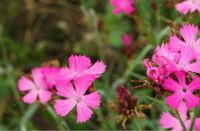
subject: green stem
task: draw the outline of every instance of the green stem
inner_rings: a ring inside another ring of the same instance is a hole
[[[199,108],[195,108],[194,110],[194,114],[192,118],[192,122],[190,128],[190,130],[194,130],[194,126],[196,118],[199,112]]]
[[[65,123],[67,122],[58,117],[50,105],[48,105],[47,108],[47,110],[52,117],[53,117],[56,122],[57,126],[59,130],[70,130],[70,129],[67,123]]]
[[[141,131],[141,129],[136,119],[137,118],[133,118],[135,126],[136,126],[136,129],[137,131]]]
[[[183,131],[187,131],[187,130],[183,121],[179,112],[178,113],[178,118],[180,122],[182,127],[183,127]]]
[[[141,52],[138,56],[138,57],[134,59],[134,58],[130,61],[129,66],[122,77],[122,78],[119,79],[114,82],[111,87],[112,87],[113,90],[115,90],[118,85],[123,83],[127,81],[128,77],[131,75],[133,70],[139,65],[146,55],[152,48],[152,44],[151,46],[150,44],[146,46]]]
[[[30,120],[39,107],[39,103],[33,103],[33,104],[29,106],[29,107],[24,114],[21,119],[20,124],[20,130],[25,131],[27,130],[26,127],[27,122]]]

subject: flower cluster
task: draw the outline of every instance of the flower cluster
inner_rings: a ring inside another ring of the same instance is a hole
[[[180,12],[182,14],[188,14],[186,13],[191,12],[198,11],[200,14],[200,1],[198,0],[186,0],[186,1],[176,4],[176,10]]]
[[[186,113],[181,113],[185,124],[186,128],[190,125],[190,122],[186,116],[187,112],[192,108],[195,108],[200,105],[200,99],[198,96],[198,92],[200,89],[200,41],[196,38],[198,31],[198,27],[192,25],[186,24],[181,27],[180,32],[180,36],[172,35],[169,42],[157,47],[151,61],[151,60],[147,59],[143,62],[146,68],[148,77],[156,84],[166,91],[170,92],[170,95],[166,97],[166,102],[168,106],[181,112],[185,112]],[[161,119],[161,123],[162,127],[167,128],[174,128],[175,131],[181,128],[179,121],[168,113],[164,113]],[[199,117],[195,122],[195,126],[199,124]],[[169,118],[172,123],[165,124],[166,121],[169,121]],[[186,111],[182,111],[184,107]],[[197,129],[197,126],[194,127]]]
[[[120,14],[120,12],[125,11],[123,12],[127,15],[129,15],[134,12],[135,9],[133,5],[134,4],[134,0],[112,0],[111,3],[115,8],[113,11],[113,14]]]
[[[44,104],[50,101],[53,91],[55,86],[57,96],[58,94],[61,98],[55,101],[54,108],[56,113],[61,116],[66,116],[75,106],[77,111],[77,122],[80,123],[87,121],[93,113],[91,109],[97,109],[100,104],[100,93],[97,91],[90,92],[88,91],[90,87],[96,78],[100,77],[105,70],[106,66],[102,61],[97,61],[93,66],[89,57],[83,56],[72,55],[69,59],[69,67],[64,67],[60,68],[56,67],[45,66],[32,69],[32,73],[31,77],[22,76],[19,80],[18,84],[18,88],[20,92],[25,92],[27,93],[22,99],[25,103],[30,104],[34,103],[38,98],[40,102]]]

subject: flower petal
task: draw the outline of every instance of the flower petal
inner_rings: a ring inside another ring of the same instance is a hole
[[[166,98],[166,103],[171,107],[177,109],[181,103],[183,99],[183,93],[181,92],[175,92],[175,93],[167,97]]]
[[[56,87],[57,91],[57,95],[67,98],[73,98],[76,94],[75,90],[72,84],[70,83],[72,82],[64,81],[59,83],[58,83]]]
[[[81,102],[77,104],[77,123],[81,123],[85,122],[90,118],[93,113],[91,109],[83,102]]]
[[[160,122],[161,127],[166,128],[175,128],[180,127],[179,120],[173,116],[168,112],[165,112],[161,115]]]
[[[188,91],[185,95],[185,98],[186,104],[188,108],[194,108],[200,104],[200,98],[199,98],[191,93],[191,92]]]
[[[94,92],[90,94],[83,96],[82,100],[85,104],[91,108],[96,109],[99,107],[101,100],[100,101],[100,96],[99,92],[95,91],[97,92]]]
[[[197,73],[200,73],[200,61],[197,61],[197,62],[190,64],[186,66],[185,67],[186,70],[189,71]]]
[[[75,107],[76,103],[77,102],[73,99],[67,99],[63,100],[55,100],[54,108],[56,113],[61,116],[65,116]]]
[[[51,98],[52,93],[50,91],[42,89],[40,89],[38,93],[39,93],[39,98],[41,103],[47,103]]]
[[[37,97],[37,91],[36,90],[32,90],[28,92],[22,99],[25,103],[30,104],[31,104],[36,101]]]
[[[90,58],[89,58],[85,56],[83,56],[71,55],[69,59],[69,64],[70,70],[74,71],[81,72],[85,70],[91,66],[91,62]]]
[[[104,72],[105,72],[106,65],[101,61],[97,61],[96,63],[89,68],[86,72],[87,74],[98,75],[98,76],[102,74]]]
[[[88,76],[85,76],[75,80],[74,82],[75,88],[77,95],[81,97],[82,96],[84,95],[87,90],[94,80],[95,79],[94,76],[90,76],[92,75]]]
[[[196,91],[194,90],[200,89],[200,78],[198,77],[194,79],[187,87],[187,89],[191,90],[192,91]]]
[[[178,83],[170,77],[166,79],[162,85],[165,90],[171,91],[175,92],[181,88],[182,87],[178,84],[180,83]]]
[[[175,73],[177,78],[179,82],[182,87],[185,86],[186,86],[186,75],[184,71],[176,71]]]
[[[35,86],[33,82],[27,78],[23,76],[19,79],[18,86],[19,91],[27,91],[35,88]]]
[[[180,32],[182,36],[188,45],[189,44],[193,44],[196,40],[196,36],[198,32],[198,27],[193,25],[186,24],[184,25],[183,26],[180,30]]]

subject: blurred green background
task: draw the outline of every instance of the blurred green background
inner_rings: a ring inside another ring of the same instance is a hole
[[[132,92],[132,94],[138,96],[139,104],[148,104],[155,103],[151,110],[144,112],[147,118],[141,119],[135,117],[126,124],[129,129],[152,129],[160,130],[159,121],[159,117],[161,112],[168,109],[164,105],[164,101],[153,98],[153,92],[147,89],[132,90],[131,79],[141,79],[145,78],[145,70],[143,66],[143,58],[150,58],[154,50],[157,45],[168,41],[170,33],[170,29],[167,23],[170,19],[179,26],[186,22],[198,25],[200,21],[198,13],[182,16],[175,10],[175,4],[179,0],[135,0],[135,5],[136,11],[129,17],[123,14],[117,15],[112,15],[112,7],[109,0],[0,0],[0,129],[56,129],[100,129],[104,130],[109,129],[122,129],[121,124],[117,123],[117,114],[109,105],[114,102],[117,106],[116,89],[120,84],[125,84]],[[86,124],[76,124],[76,118],[75,111],[71,112],[68,116],[61,118],[56,115],[51,107],[52,103],[45,105],[37,105],[39,104],[27,105],[22,103],[20,94],[17,89],[17,83],[18,79],[22,74],[29,73],[33,67],[39,67],[44,62],[49,60],[58,59],[62,65],[66,65],[69,54],[84,54],[92,58],[93,62],[99,59],[104,60],[107,65],[107,69],[102,78],[95,82],[95,86],[101,92],[102,96],[101,106],[94,114],[92,118]],[[129,33],[133,36],[132,46],[133,50],[132,57],[127,57],[124,52],[124,48],[120,37],[125,33]]]

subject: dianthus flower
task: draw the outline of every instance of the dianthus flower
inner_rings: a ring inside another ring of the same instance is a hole
[[[61,116],[66,116],[76,105],[77,117],[77,123],[81,123],[85,122],[90,118],[93,113],[91,109],[96,109],[99,107],[100,103],[100,95],[98,91],[93,92],[88,94],[87,91],[92,82],[94,78],[91,76],[87,76],[89,77],[83,77],[76,80],[72,82],[70,81],[65,81],[58,84],[56,88],[57,88],[57,95],[62,97],[65,99],[55,100],[55,104],[54,107],[57,114]]]
[[[172,115],[168,112],[164,112],[161,116],[160,120],[160,124],[162,128],[169,129],[171,129],[171,131],[183,131],[183,126],[181,124],[180,120],[174,116]],[[187,115],[187,111],[185,114],[180,114],[180,118],[182,119],[183,123],[185,126],[186,130],[190,131],[188,130],[190,130],[191,123],[191,121],[192,120],[188,119]],[[195,131],[196,131],[200,130],[200,119],[199,117],[195,119],[194,127]]]
[[[23,76],[19,79],[18,86],[19,91],[23,92],[27,92],[27,93],[22,99],[24,102],[30,104],[36,101],[37,97],[39,97],[39,101],[42,103],[47,103],[50,99],[52,94],[50,90],[49,92],[49,88],[44,78],[44,76],[41,68],[34,68],[32,71],[32,80],[24,76]]]
[[[50,67],[46,66],[41,68],[42,70],[43,76],[44,74],[44,78],[49,88],[52,89],[54,85],[55,87],[56,83],[56,79],[57,80],[60,69],[61,68],[55,67]]]
[[[133,11],[134,13],[135,8],[133,7],[134,1],[135,0],[112,0],[111,3],[115,8],[113,11],[113,14],[118,14],[123,11],[124,11],[126,15],[130,15]]]
[[[162,85],[164,89],[172,92],[172,95],[166,97],[166,101],[169,106],[173,108],[178,109],[181,103],[184,103],[188,109],[197,107],[200,103],[200,98],[196,96],[192,93],[195,93],[193,92],[200,89],[200,79],[199,77],[195,77],[189,84],[186,84],[187,79],[186,74],[184,71],[179,71],[175,72],[175,75],[178,80],[179,81],[176,81],[170,77],[168,77]]]
[[[197,10],[200,14],[200,1],[198,0],[186,0],[186,1],[176,4],[176,10],[180,12],[182,14],[187,14],[188,12],[192,12],[191,13]]]
[[[124,47],[130,47],[132,40],[132,38],[130,34],[123,34],[122,37],[122,42],[124,45]]]
[[[90,75],[95,77],[93,78],[98,78],[105,70],[106,66],[102,61],[98,61],[94,64],[92,65],[90,58],[83,55],[84,56],[79,55],[81,56],[75,55],[71,55],[69,59],[69,67],[65,67],[60,70],[59,79],[58,81],[62,81],[75,80],[81,77],[87,76]]]
[[[185,47],[189,47],[193,49],[197,56],[197,58],[200,58],[200,39],[198,39],[196,38],[198,31],[199,31],[197,26],[186,24],[182,26],[180,30],[181,38],[182,36],[183,40],[178,37],[179,36],[173,35],[170,37],[169,48],[174,51],[181,51],[181,49]]]

